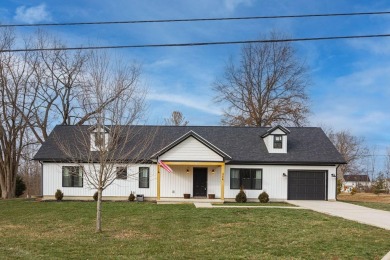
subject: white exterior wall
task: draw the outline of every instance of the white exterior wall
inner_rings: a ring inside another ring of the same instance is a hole
[[[118,179],[113,182],[107,189],[103,191],[103,197],[110,196],[117,197],[128,197],[131,191],[136,194],[142,194],[146,197],[155,198],[157,195],[157,168],[155,164],[151,165],[143,164],[131,166],[127,168],[127,180]],[[43,197],[53,197],[57,189],[61,189],[65,197],[73,196],[74,197],[92,197],[96,190],[88,184],[85,176],[83,176],[83,187],[62,187],[62,166],[75,166],[75,164],[63,163],[43,163]],[[192,198],[193,192],[193,167],[179,166],[172,166],[173,173],[167,172],[161,167],[161,197],[174,197],[183,198],[183,193],[190,193]],[[220,168],[208,167],[207,187],[207,192],[215,194],[217,198],[220,197]],[[138,167],[150,167],[149,188],[138,188],[139,184],[138,177]],[[92,168],[85,164],[83,166],[85,170]],[[211,173],[212,169],[214,169],[215,173]],[[198,166],[201,168],[207,168],[207,167]],[[189,168],[189,174],[186,173]]]
[[[273,133],[269,135],[264,138],[263,139],[269,153],[287,153],[287,136],[284,132],[279,129],[276,129],[276,130],[272,132]],[[282,135],[282,149],[277,149],[273,148],[274,146],[274,135]]]
[[[127,197],[132,192],[136,194],[144,194],[145,197],[156,197],[156,166],[148,164],[138,164],[140,165],[129,166],[127,169],[127,180],[117,179],[107,188],[103,192],[103,196],[120,196]],[[53,196],[58,188],[64,193],[64,197],[71,196],[82,197],[86,196],[91,198],[96,191],[94,188],[89,185],[84,174],[83,177],[83,187],[62,187],[62,166],[76,166],[75,164],[63,163],[44,163],[43,164],[43,196],[48,197]],[[138,168],[140,167],[150,167],[149,188],[138,188],[139,184],[138,177],[139,179]],[[87,170],[93,167],[88,167],[88,165],[84,163],[84,169]]]
[[[186,161],[216,161],[220,162],[224,159],[206,146],[194,138],[190,137],[185,140],[174,147],[159,157],[160,160],[167,161],[171,160]]]
[[[287,194],[288,176],[284,177],[283,174],[284,173],[288,174],[288,170],[321,170],[328,171],[328,200],[335,200],[336,178],[331,176],[332,174],[336,174],[336,166],[294,166],[260,165],[227,165],[225,172],[225,198],[235,198],[239,191],[239,189],[230,190],[230,168],[239,168],[262,169],[263,175],[262,186],[262,190],[244,190],[248,198],[257,199],[260,193],[265,191],[269,194],[270,200],[287,200]]]
[[[269,195],[271,200],[287,200],[287,186],[288,178],[283,176],[283,173],[288,174],[288,170],[321,170],[328,171],[328,200],[335,200],[336,178],[331,175],[336,173],[336,166],[284,166],[262,165],[226,165],[225,170],[225,199],[234,199],[239,191],[238,189],[230,190],[230,168],[245,168],[262,169],[263,175],[262,186],[263,190],[245,190],[247,197],[251,199],[257,199],[259,195],[262,191],[266,191]],[[128,176],[127,180],[117,180],[103,192],[103,196],[118,196],[127,197],[132,190],[136,194],[144,194],[145,197],[156,198],[157,194],[156,169],[156,165],[147,165],[143,164],[128,167]],[[193,192],[193,166],[171,166],[173,172],[169,173],[161,168],[161,198],[183,198],[183,193],[190,193],[192,198]],[[89,187],[84,176],[83,188],[69,187],[62,187],[62,166],[72,166],[72,164],[48,163],[43,163],[43,193],[44,197],[52,197],[57,189],[61,189],[64,193],[64,197],[71,196],[81,197],[83,196],[92,197],[95,192],[95,189]],[[220,198],[220,167],[208,166],[209,167],[195,166],[202,168],[208,168],[207,187],[207,193],[215,194],[216,198]],[[149,188],[142,189],[138,188],[138,173],[138,167],[150,167],[150,171]],[[189,168],[189,174],[185,173]],[[211,172],[214,168],[214,174]]]

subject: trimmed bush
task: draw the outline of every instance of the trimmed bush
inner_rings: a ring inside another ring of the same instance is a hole
[[[93,196],[94,201],[97,201],[98,199],[98,192],[96,191]]]
[[[265,203],[269,202],[269,196],[264,190],[259,196],[258,198],[260,202],[261,203]]]
[[[55,194],[55,197],[57,201],[62,201],[64,195],[63,192],[59,189],[58,188]]]
[[[239,192],[236,196],[235,200],[237,200],[235,201],[239,203],[243,203],[247,202],[247,197],[242,187],[241,187]]]
[[[352,188],[350,193],[352,194],[350,195],[353,195],[357,193],[357,189],[358,188],[354,187]]]
[[[342,180],[341,179],[337,179],[337,195],[339,195],[341,193],[342,189]]]
[[[135,199],[135,195],[133,193],[132,191],[128,198],[128,201],[134,201]]]
[[[19,196],[23,195],[24,191],[26,190],[26,186],[24,182],[22,177],[18,175],[17,174],[16,181],[15,196],[17,197],[21,197]]]
[[[374,185],[373,186],[373,190],[374,194],[378,194],[377,195],[381,193],[385,193],[385,185],[386,187],[385,182],[386,182],[384,177],[382,173],[380,173]]]

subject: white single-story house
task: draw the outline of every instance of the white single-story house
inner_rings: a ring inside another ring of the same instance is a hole
[[[372,184],[368,175],[363,174],[361,175],[356,175],[351,174],[347,175],[344,175],[344,180],[342,184],[342,191],[350,193],[351,192],[353,188],[357,188],[359,190],[363,190],[367,188],[371,187]]]
[[[133,148],[137,146],[134,140],[149,139],[149,147],[137,156],[137,161],[122,167],[118,165],[117,179],[103,192],[103,199],[127,199],[130,193],[142,194],[146,200],[162,200],[183,198],[184,194],[193,198],[207,198],[209,194],[220,200],[233,200],[242,186],[249,199],[257,200],[259,194],[266,191],[272,201],[297,200],[336,200],[336,167],[346,162],[321,129],[316,127],[296,127],[286,128],[282,126],[268,127],[199,126],[120,126],[128,133],[134,133],[138,136],[126,145]],[[96,128],[89,126],[72,126],[60,125],[55,127],[47,140],[34,157],[42,163],[42,182],[44,199],[53,199],[57,188],[64,192],[64,199],[91,199],[95,191],[88,184],[84,171],[91,167],[85,162],[81,167],[82,157],[78,164],[70,162],[59,147],[58,143],[63,142],[76,149],[79,144],[75,141],[81,132],[90,137],[90,145],[85,149],[95,150]],[[110,137],[110,126],[103,127],[105,136]],[[159,165],[161,161],[170,168],[172,173]]]

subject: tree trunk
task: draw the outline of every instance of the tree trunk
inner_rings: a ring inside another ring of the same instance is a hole
[[[97,211],[96,220],[96,231],[97,233],[102,231],[101,224],[101,215],[102,199],[102,190],[100,187],[98,190]]]
[[[4,199],[10,199],[15,197],[16,176],[16,174],[11,173],[9,169],[6,169],[6,172],[2,173],[5,175],[0,178],[1,198]]]

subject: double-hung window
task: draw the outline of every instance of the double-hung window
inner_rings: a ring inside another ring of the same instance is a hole
[[[282,149],[282,142],[283,138],[282,135],[274,135],[274,148],[277,149]]]
[[[140,167],[139,170],[139,188],[149,188],[149,167]]]
[[[232,168],[230,172],[230,188],[233,189],[240,189],[240,187],[247,190],[261,190],[262,188],[262,169],[242,169]]]
[[[62,186],[65,187],[83,187],[83,168],[80,166],[63,166],[62,169]]]
[[[96,132],[95,135],[95,147],[101,148],[104,144],[104,132]]]

